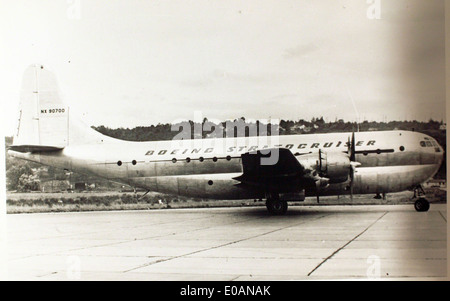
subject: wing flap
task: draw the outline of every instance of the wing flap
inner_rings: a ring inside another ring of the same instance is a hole
[[[290,150],[282,148],[277,149],[269,149],[248,153],[241,154],[243,170],[243,175],[234,178],[242,183],[256,185],[260,186],[265,185],[276,185],[280,183],[287,183],[295,181],[303,174],[303,167],[291,152]]]

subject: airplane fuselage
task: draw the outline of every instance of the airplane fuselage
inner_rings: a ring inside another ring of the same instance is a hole
[[[112,139],[92,144],[68,145],[62,151],[35,153],[22,153],[12,152],[15,156],[52,166],[63,168],[76,172],[96,175],[109,180],[158,192],[202,198],[229,199],[264,198],[264,192],[257,188],[243,188],[235,178],[243,173],[241,154],[271,148],[287,148],[300,160],[306,155],[320,152],[327,153],[342,153],[348,150],[348,143],[351,133],[330,133],[324,134],[290,135],[268,137],[220,138],[147,142],[129,142]],[[404,131],[355,132],[356,161],[361,164],[356,169],[352,193],[359,194],[386,193],[406,190],[426,181],[436,173],[443,159],[443,151],[433,138],[421,133]],[[320,195],[334,195],[349,194],[349,181],[331,184],[328,188],[320,191]],[[307,190],[305,195],[312,195],[315,193]]]

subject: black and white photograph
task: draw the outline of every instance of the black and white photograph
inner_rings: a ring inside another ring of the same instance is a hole
[[[14,1],[0,0],[1,153],[0,176],[0,281],[137,281],[178,283],[171,292],[176,296],[276,296],[275,282],[332,281],[440,281],[448,279],[446,152],[446,12],[449,3],[442,0],[140,0],[66,0]]]

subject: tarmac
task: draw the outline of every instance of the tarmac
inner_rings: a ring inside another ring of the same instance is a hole
[[[263,207],[188,209],[22,214],[8,214],[6,218],[6,256],[2,270],[3,280],[128,280],[173,281],[198,280],[213,281],[292,280],[374,280],[447,280],[447,204],[432,204],[429,212],[416,212],[412,204],[406,205],[321,206],[291,206],[285,216],[270,216]]]

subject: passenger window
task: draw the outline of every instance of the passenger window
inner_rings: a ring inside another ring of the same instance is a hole
[[[427,147],[432,147],[432,146],[431,142],[427,141],[426,142]]]
[[[426,147],[426,145],[424,141],[420,141],[420,146],[422,147]]]

